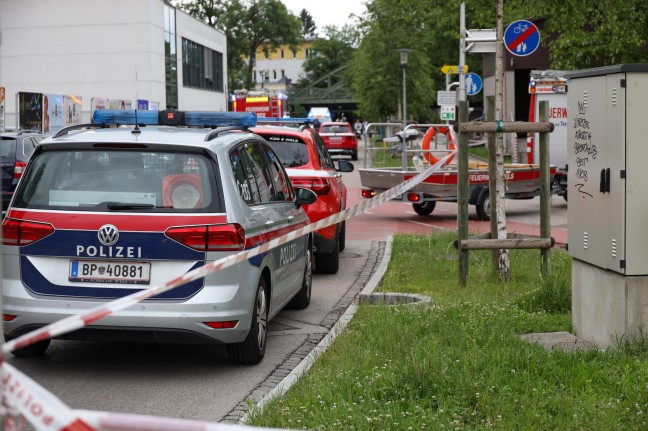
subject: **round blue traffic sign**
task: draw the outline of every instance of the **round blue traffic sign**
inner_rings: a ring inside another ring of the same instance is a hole
[[[539,47],[540,41],[540,33],[537,27],[532,22],[523,20],[512,22],[506,29],[504,35],[504,42],[507,49],[510,53],[516,56],[527,56],[533,53]]]
[[[470,96],[478,94],[481,90],[483,85],[482,80],[480,76],[474,73],[470,72],[465,75],[466,89],[466,95]]]

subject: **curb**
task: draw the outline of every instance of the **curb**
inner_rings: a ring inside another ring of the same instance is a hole
[[[312,366],[318,358],[322,355],[335,339],[347,326],[356,312],[359,300],[355,299],[348,307],[344,313],[333,326],[331,330],[307,356],[282,380],[255,405],[239,419],[238,424],[246,424],[252,415],[261,413],[266,405],[275,398],[284,395]],[[360,298],[369,298],[382,279],[387,269],[391,256],[393,238],[390,234],[387,239],[383,256],[379,265],[362,290],[359,295]]]

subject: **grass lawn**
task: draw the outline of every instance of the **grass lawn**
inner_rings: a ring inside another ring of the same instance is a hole
[[[548,352],[540,346],[519,340],[519,333],[570,331],[570,257],[558,250],[552,253],[552,280],[541,280],[539,251],[530,250],[510,250],[512,280],[504,284],[491,274],[490,251],[470,251],[468,287],[457,287],[457,253],[451,245],[453,233],[425,236],[395,236],[389,268],[380,286],[380,291],[416,293],[431,296],[435,305],[361,305],[347,328],[301,380],[283,397],[274,400],[259,414],[253,415],[250,425],[281,428],[321,430],[620,430],[648,429],[648,341],[618,342],[615,348],[568,353],[558,350]]]

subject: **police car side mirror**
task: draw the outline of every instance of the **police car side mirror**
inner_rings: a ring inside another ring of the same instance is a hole
[[[312,190],[305,188],[300,188],[296,189],[297,196],[296,203],[297,209],[302,205],[313,204],[317,199],[317,195]]]
[[[354,166],[351,162],[344,160],[339,160],[338,163],[338,167],[336,170],[340,172],[351,172],[354,170]]]

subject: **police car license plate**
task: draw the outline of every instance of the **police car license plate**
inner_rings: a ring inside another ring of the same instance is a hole
[[[119,262],[115,261],[111,262],[107,261],[83,261],[73,260],[70,264],[69,282],[87,282],[110,283],[133,284],[148,284],[150,281],[150,263],[146,262]]]

